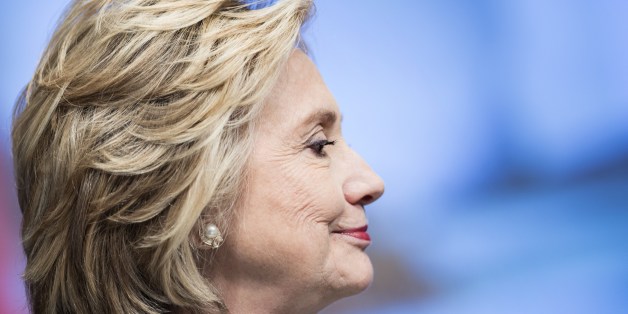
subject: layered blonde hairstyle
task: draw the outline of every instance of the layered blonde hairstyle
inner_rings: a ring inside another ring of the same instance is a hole
[[[224,230],[228,227],[230,214],[243,186],[247,159],[251,150],[253,125],[261,103],[274,84],[283,65],[299,41],[300,28],[309,15],[311,3],[307,0],[280,0],[264,9],[252,10],[239,1],[197,0],[77,0],[71,4],[54,34],[33,78],[18,101],[12,134],[19,203],[23,213],[22,235],[27,264],[24,276],[32,312],[37,313],[158,313],[179,310],[193,313],[226,311],[218,292],[202,273],[207,254],[201,254],[194,240],[202,219],[211,221]]]

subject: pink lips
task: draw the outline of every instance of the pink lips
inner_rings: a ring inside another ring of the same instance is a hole
[[[357,228],[335,231],[335,233],[337,233],[349,236],[366,241],[370,241],[371,240],[369,235],[367,232],[368,225],[364,225],[364,226]]]

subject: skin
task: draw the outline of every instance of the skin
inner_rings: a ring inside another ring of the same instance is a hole
[[[313,63],[302,51],[294,50],[276,85],[266,101],[256,128],[256,138],[252,155],[249,162],[249,178],[245,195],[236,211],[234,223],[224,245],[217,250],[215,263],[209,276],[221,292],[230,313],[314,313],[336,300],[363,291],[372,281],[373,272],[370,260],[364,251],[370,242],[336,232],[367,225],[364,206],[374,201],[382,195],[384,188],[383,182],[347,144],[341,134],[339,109]],[[335,141],[334,145],[311,145],[325,140]]]

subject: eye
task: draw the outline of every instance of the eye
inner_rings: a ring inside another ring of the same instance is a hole
[[[327,156],[326,152],[324,151],[324,147],[328,145],[334,145],[336,141],[330,141],[326,139],[322,139],[320,140],[316,140],[307,145],[307,147],[311,149],[318,157],[323,157]]]

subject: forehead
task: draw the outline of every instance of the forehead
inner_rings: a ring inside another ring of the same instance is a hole
[[[295,130],[318,121],[324,123],[334,122],[339,116],[338,108],[333,97],[327,88],[321,76],[313,62],[301,51],[295,49],[288,61],[272,91],[265,101],[261,117],[261,124],[274,129],[288,129]]]

